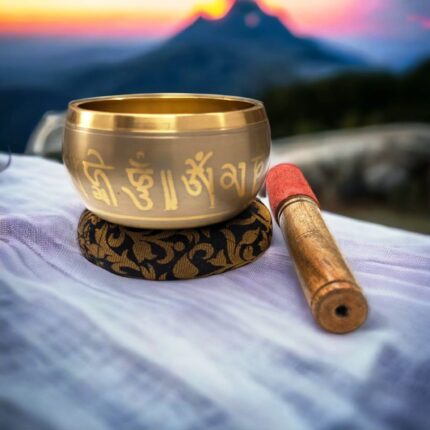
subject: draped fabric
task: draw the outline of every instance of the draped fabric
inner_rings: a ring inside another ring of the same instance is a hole
[[[280,429],[428,429],[430,416],[430,237],[367,223],[325,213],[325,218],[364,290],[370,305],[369,320],[360,330],[346,335],[328,334],[316,326],[308,309],[278,227],[274,226],[272,245],[258,260],[244,267],[211,277],[182,281],[151,281],[119,277],[90,263],[81,255],[76,235],[79,218],[84,208],[62,165],[36,158],[15,155],[11,167],[0,175],[0,427],[7,429],[87,430],[186,429]]]

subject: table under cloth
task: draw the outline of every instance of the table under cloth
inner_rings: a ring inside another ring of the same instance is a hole
[[[253,264],[225,274],[191,281],[154,282],[118,277],[91,264],[80,255],[76,235],[77,221],[84,207],[61,164],[37,158],[15,155],[11,167],[0,176],[0,429],[102,430],[171,429],[256,429],[260,430],[341,429],[428,429],[430,425],[430,237],[367,223],[325,213],[325,218],[364,290],[370,304],[370,315],[364,327],[349,335],[328,334],[316,326],[306,304],[280,233],[276,226],[271,248]]]

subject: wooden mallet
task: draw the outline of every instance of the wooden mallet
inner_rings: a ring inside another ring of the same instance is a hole
[[[292,164],[279,164],[271,169],[266,178],[266,187],[272,211],[281,229],[294,263],[305,296],[313,315],[320,326],[333,333],[345,333],[355,330],[365,322],[368,312],[368,305],[362,291],[340,252],[321,215],[318,201],[299,168]]]

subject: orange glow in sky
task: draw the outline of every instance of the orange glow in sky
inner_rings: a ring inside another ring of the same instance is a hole
[[[195,5],[192,11],[196,14],[201,14],[209,18],[218,19],[225,15],[228,11],[232,2],[224,0],[210,0],[206,1],[199,1],[195,2]]]
[[[215,19],[222,17],[231,7],[233,0],[162,0],[158,2],[151,0],[0,0],[0,34],[36,35],[98,36],[148,36],[157,37],[170,35],[189,22],[199,14]],[[368,31],[369,25],[366,19],[369,15],[386,7],[389,0],[257,0],[263,9],[278,16],[294,30],[300,33],[321,34],[351,34]]]

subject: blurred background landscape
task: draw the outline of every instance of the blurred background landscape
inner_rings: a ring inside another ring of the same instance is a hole
[[[1,0],[0,8],[0,150],[39,155],[60,159],[62,126],[68,101],[81,97],[140,92],[191,92],[232,94],[258,98],[264,101],[270,119],[274,141],[273,162],[290,161],[300,165],[316,190],[325,209],[355,217],[417,231],[430,233],[430,1],[416,0],[206,0],[165,0],[159,3],[142,0],[95,0],[84,2],[68,0]]]

